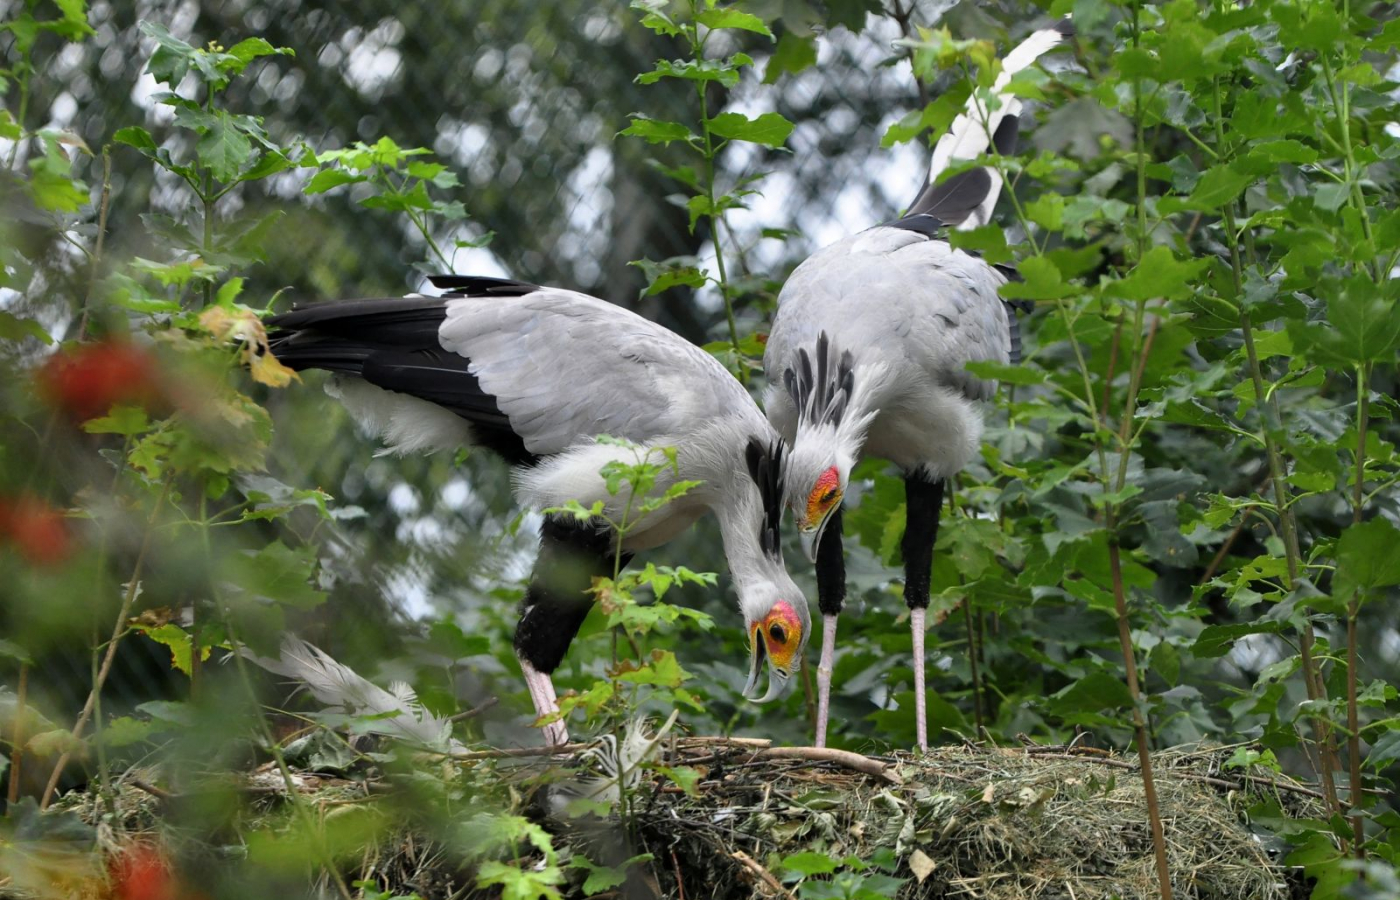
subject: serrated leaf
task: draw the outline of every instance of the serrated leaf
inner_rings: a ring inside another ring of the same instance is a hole
[[[804,878],[814,875],[827,874],[835,872],[838,866],[837,862],[825,854],[813,852],[801,852],[784,857],[779,867]]]
[[[791,31],[785,31],[778,39],[776,48],[770,57],[764,72],[763,84],[774,84],[783,73],[799,73],[815,64],[817,59],[816,35],[800,36]]]
[[[225,110],[217,110],[208,129],[200,138],[196,147],[197,156],[217,180],[227,183],[235,180],[240,171],[253,155],[253,148],[250,138]]]
[[[727,112],[709,119],[707,123],[712,133],[728,139],[746,141],[774,148],[782,147],[793,130],[793,124],[778,113],[765,113],[753,119],[739,113]]]
[[[711,8],[702,10],[696,16],[696,22],[711,29],[731,29],[742,30],[773,38],[773,34],[763,20],[752,14],[729,8]]]
[[[1105,295],[1136,301],[1144,301],[1156,298],[1175,299],[1191,294],[1191,283],[1209,263],[1208,259],[1178,261],[1170,249],[1159,245],[1150,249],[1126,277],[1106,284],[1104,290]]]
[[[668,145],[673,141],[688,141],[699,138],[690,128],[682,123],[648,118],[640,114],[633,114],[628,127],[619,133],[621,135],[638,137],[650,143]]]

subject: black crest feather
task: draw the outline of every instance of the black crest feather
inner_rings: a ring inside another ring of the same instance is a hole
[[[839,424],[848,406],[854,385],[853,356],[849,350],[839,353],[833,348],[826,333],[822,332],[818,336],[813,353],[806,348],[799,349],[797,366],[786,369],[783,378],[785,387],[798,411],[799,419],[809,424]],[[814,374],[812,355],[816,358]]]
[[[746,448],[746,461],[749,473],[759,491],[764,513],[760,530],[760,545],[766,554],[774,558],[780,558],[780,528],[783,506],[783,488],[782,465],[783,445],[779,440],[766,445],[759,437],[752,437]]]

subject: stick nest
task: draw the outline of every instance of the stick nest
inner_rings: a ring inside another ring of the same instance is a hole
[[[1080,748],[1030,746],[1016,749],[967,746],[875,757],[811,748],[770,748],[761,740],[680,737],[667,743],[660,763],[695,768],[701,775],[689,793],[648,770],[631,798],[627,828],[619,815],[567,817],[560,811],[578,754],[474,753],[441,763],[451,776],[491,787],[503,810],[531,817],[550,831],[562,862],[578,852],[605,866],[648,852],[652,861],[630,867],[627,882],[602,896],[688,898],[792,898],[804,893],[782,860],[797,853],[816,853],[838,862],[853,857],[904,881],[898,897],[989,900],[1071,900],[1159,898],[1146,804],[1136,758]],[[1301,873],[1277,862],[1277,845],[1246,824],[1246,810],[1265,799],[1295,818],[1322,815],[1316,791],[1284,777],[1247,776],[1221,768],[1231,749],[1189,747],[1155,753],[1154,768],[1175,896],[1181,900],[1277,900],[1306,895]],[[297,775],[298,790],[323,818],[350,804],[360,810],[382,807],[389,826],[343,873],[346,881],[368,878],[392,893],[461,898],[497,896],[499,889],[477,890],[472,862],[443,838],[445,831],[392,816],[396,780]],[[141,779],[125,779],[117,800],[131,840],[149,840],[141,831],[158,831],[171,796]],[[285,784],[266,771],[246,776],[244,833],[286,820]],[[59,804],[86,818],[97,810],[92,798],[73,794]],[[571,886],[562,886],[564,896],[581,896],[582,872]]]

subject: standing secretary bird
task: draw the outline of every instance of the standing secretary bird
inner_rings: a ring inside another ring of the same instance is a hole
[[[1020,348],[1014,313],[998,295],[1005,273],[939,238],[945,228],[971,228],[988,223],[1002,181],[989,167],[970,169],[939,181],[939,175],[954,165],[979,158],[993,145],[1003,154],[1014,147],[1020,102],[1004,90],[1011,77],[1074,33],[1067,22],[1034,33],[1008,55],[989,95],[975,90],[967,108],[935,146],[927,184],[904,218],[868,229],[819,251],[800,265],[782,289],[765,353],[765,370],[782,378],[769,386],[766,405],[770,419],[790,446],[785,471],[787,505],[792,509],[808,556],[815,561],[824,638],[818,670],[818,746],[825,744],[837,618],[844,603],[845,574],[841,535],[841,506],[853,465],[866,455],[888,459],[904,471],[907,524],[902,546],[913,647],[917,739],[921,750],[927,747],[924,668],[924,633],[932,561],[945,485],[978,450],[982,428],[980,402],[990,398],[996,385],[964,370],[970,361],[1015,362]]]
[[[707,511],[715,513],[751,644],[751,668],[744,695],[754,696],[764,659],[769,669],[768,701],[784,692],[801,657],[810,628],[806,602],[784,568],[779,547],[782,441],[743,387],[716,359],[670,331],[614,305],[576,292],[499,279],[452,276],[431,279],[446,295],[336,302],[313,305],[271,318],[271,350],[292,369],[322,369],[337,374],[331,389],[355,418],[397,452],[429,452],[472,444],[488,448],[515,465],[515,493],[522,504],[540,509],[602,501],[607,517],[620,522],[626,497],[609,494],[600,470],[615,458],[630,462],[630,451],[594,439],[606,434],[648,448],[675,447],[679,471],[659,474],[655,490],[664,491],[677,480],[700,480],[701,486],[636,521],[621,540],[623,559],[675,537]],[[542,716],[558,711],[551,677],[590,609],[592,578],[612,574],[618,536],[600,520],[580,522],[569,515],[547,515],[541,527],[541,547],[523,604],[514,644],[536,712]],[[568,741],[564,722],[546,725],[546,741],[556,744]]]

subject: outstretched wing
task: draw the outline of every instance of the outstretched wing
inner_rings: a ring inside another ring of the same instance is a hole
[[[434,281],[451,292],[441,297],[415,297],[318,304],[271,319],[273,350],[284,363],[296,369],[319,368],[353,376],[396,396],[384,398],[355,397],[342,385],[343,399],[357,401],[363,417],[377,417],[371,425],[393,445],[434,450],[442,441],[416,441],[412,428],[442,431],[444,439],[454,436],[430,417],[424,402],[471,425],[466,440],[489,447],[513,462],[528,463],[602,433],[641,442],[660,436],[684,434],[689,427],[748,396],[715,359],[668,330],[612,304],[574,292],[497,279],[452,277]]]

